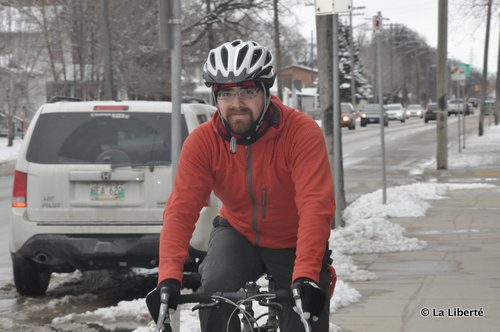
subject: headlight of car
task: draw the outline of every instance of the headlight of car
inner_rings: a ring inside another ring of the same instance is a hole
[[[343,115],[342,120],[346,122],[349,121],[349,117],[348,116],[344,116]]]
[[[396,115],[397,117],[401,117],[402,113],[401,115],[401,112],[397,112]]]
[[[361,116],[362,118],[366,118],[367,117],[365,113],[362,113]]]
[[[423,113],[419,110],[417,112],[418,117],[419,116]]]

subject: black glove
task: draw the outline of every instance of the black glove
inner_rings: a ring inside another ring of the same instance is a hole
[[[179,298],[180,294],[180,282],[175,279],[164,279],[157,287],[147,294],[146,299],[146,303],[150,314],[156,323],[157,322],[161,303],[160,296],[160,289],[165,288],[169,299],[168,304],[169,313],[173,313],[177,308]]]
[[[304,314],[304,318],[308,320],[312,318],[312,323],[317,321],[325,303],[326,297],[325,293],[321,290],[318,284],[308,278],[297,278],[291,288],[293,296],[299,296],[302,304],[302,310]],[[297,309],[295,298],[293,300],[293,308],[295,312],[300,313],[299,307]]]

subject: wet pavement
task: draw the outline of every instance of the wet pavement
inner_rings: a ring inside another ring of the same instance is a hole
[[[449,191],[444,199],[432,201],[432,205],[424,217],[390,219],[406,229],[408,237],[415,237],[428,243],[428,247],[420,251],[362,255],[353,255],[354,260],[359,267],[377,273],[377,279],[349,283],[363,295],[361,302],[340,310],[331,316],[331,320],[344,331],[498,331],[500,322],[500,231],[500,168],[478,168],[450,171],[427,171],[423,176],[428,180],[458,183],[488,183],[498,186],[493,188],[469,189]]]

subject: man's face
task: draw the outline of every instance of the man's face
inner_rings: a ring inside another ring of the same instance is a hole
[[[249,130],[258,117],[264,105],[264,95],[262,91],[256,87],[231,87],[229,88],[222,89],[217,92],[217,105],[223,117],[229,124],[232,131],[237,134],[242,134]]]

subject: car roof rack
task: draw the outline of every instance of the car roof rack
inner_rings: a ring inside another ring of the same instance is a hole
[[[62,101],[70,101],[75,102],[82,101],[82,99],[78,98],[63,96],[53,96],[49,99],[48,103],[54,103]]]
[[[195,103],[206,104],[206,101],[203,99],[198,97],[188,96],[184,96],[181,98],[181,102],[184,103]]]

